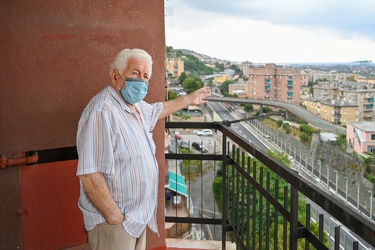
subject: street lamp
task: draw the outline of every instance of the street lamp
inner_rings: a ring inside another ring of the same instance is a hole
[[[345,194],[346,198],[345,196],[346,202],[348,202],[348,177],[344,177],[346,180],[346,185],[345,192],[346,196]]]
[[[372,220],[373,206],[373,192],[372,191],[368,191],[370,194],[370,220]]]
[[[318,172],[319,180],[319,184],[321,181],[321,162],[322,161],[318,160],[318,164],[319,168]]]
[[[360,184],[356,183],[357,187],[357,210],[359,210],[359,200],[360,188]]]
[[[336,174],[335,183],[335,190],[337,196],[338,188],[338,171],[336,170],[334,170],[335,176]]]

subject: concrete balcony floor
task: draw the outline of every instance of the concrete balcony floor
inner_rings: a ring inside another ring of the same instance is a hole
[[[207,241],[191,240],[177,239],[173,239],[167,238],[166,241],[166,250],[220,250],[222,249],[221,245],[223,244],[219,241]],[[90,250],[90,248],[88,244],[85,244],[81,245],[68,248],[67,248],[61,250]],[[226,245],[226,249],[229,250],[235,250],[235,244],[227,241]]]
[[[212,241],[194,240],[174,239],[168,239],[170,238],[166,239],[167,250],[217,250],[221,250],[222,248],[222,242],[220,241]],[[226,249],[229,250],[235,250],[235,244],[227,241],[226,245]]]

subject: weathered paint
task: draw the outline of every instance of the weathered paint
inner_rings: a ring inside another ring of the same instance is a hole
[[[37,150],[60,148],[74,146],[78,119],[83,109],[91,98],[95,94],[108,84],[109,76],[108,67],[114,56],[122,49],[128,47],[136,47],[145,49],[151,54],[154,60],[150,91],[145,100],[151,102],[164,100],[164,61],[165,55],[164,0],[126,0],[117,2],[82,0],[66,1],[58,0],[54,1],[40,0],[33,1],[5,0],[1,2],[0,15],[0,96],[0,154],[12,158],[24,157],[22,152]],[[27,167],[11,167],[0,170],[0,249],[28,249],[34,236],[26,235],[27,219],[24,215],[25,207],[25,200],[29,195],[24,188],[23,175],[33,170],[40,174],[39,168],[45,170],[41,163]],[[150,232],[148,234],[148,249],[165,245],[164,235],[163,194],[164,167],[160,167],[160,173],[158,221],[160,229],[160,237]],[[154,136],[157,146],[157,158],[160,166],[164,164],[164,122],[160,121],[154,132]],[[47,210],[52,211],[65,205],[57,199],[50,208],[48,203],[39,204],[37,211]],[[47,165],[51,170],[64,167],[69,168],[71,163],[61,162]],[[32,195],[35,200],[40,200],[44,190],[33,190]],[[43,228],[47,231],[59,225],[54,223],[50,225],[45,224]],[[35,238],[45,233],[34,230]],[[63,214],[58,219],[64,220],[67,215]],[[76,197],[71,197],[70,203],[76,201]],[[56,182],[65,181],[57,177]]]

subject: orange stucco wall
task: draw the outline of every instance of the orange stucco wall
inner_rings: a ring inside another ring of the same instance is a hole
[[[154,60],[150,91],[145,100],[151,102],[164,100],[164,61],[165,55],[164,0],[91,1],[87,0],[57,1],[38,0],[34,1],[6,0],[1,2],[0,15],[0,92],[1,96],[0,101],[0,154],[9,157],[19,157],[24,151],[41,150],[74,146],[77,124],[80,114],[91,97],[109,83],[109,63],[120,50],[127,47],[136,47],[145,49],[151,54]],[[30,194],[22,188],[22,173],[26,167],[12,166],[0,170],[0,249],[13,249],[24,248],[24,243],[22,225],[26,219],[22,202],[22,197]],[[149,231],[148,249],[164,246],[164,208],[160,207],[158,217],[161,238]],[[161,120],[153,133],[157,146],[157,157],[160,166],[164,163],[164,124]],[[160,185],[160,204],[164,204],[163,200],[163,180]],[[160,167],[160,179],[164,180],[164,168]],[[31,195],[38,196],[38,190],[34,190]],[[49,204],[38,204],[45,209]],[[55,202],[54,206],[59,207],[61,204]],[[67,215],[62,213],[61,220]],[[65,180],[57,178],[56,182]],[[48,195],[54,195],[51,191]],[[50,169],[55,167],[51,164]],[[57,163],[61,168],[61,163]]]

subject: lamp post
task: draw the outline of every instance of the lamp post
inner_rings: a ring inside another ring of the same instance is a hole
[[[348,177],[343,177],[346,179],[346,183],[345,194],[346,194],[345,197],[346,202],[348,202]]]
[[[360,184],[356,183],[357,187],[357,210],[359,210],[359,200],[360,188]]]
[[[289,144],[289,155],[291,155],[291,143],[287,143]]]
[[[329,167],[330,166],[326,165],[327,169],[327,187],[329,191],[329,179],[330,181],[329,176]]]
[[[337,196],[338,188],[338,172],[339,171],[335,170],[334,171],[336,177],[335,180],[335,192]]]
[[[370,220],[372,220],[372,216],[373,212],[372,209],[373,211],[373,192],[372,191],[368,191],[370,194]]]
[[[318,164],[319,168],[318,172],[319,178],[319,182],[321,182],[321,162],[322,161],[318,160]]]

